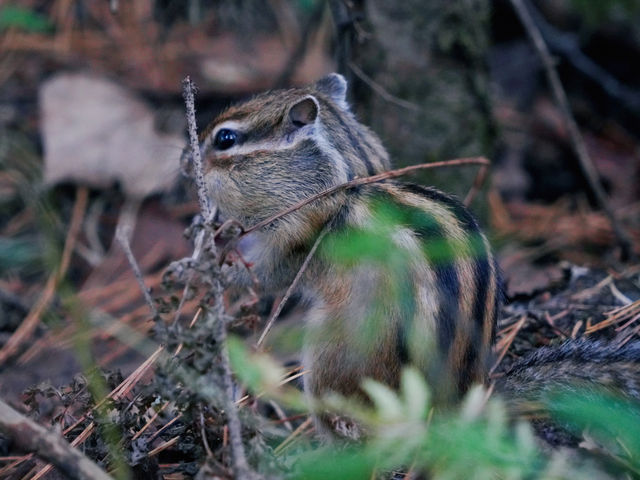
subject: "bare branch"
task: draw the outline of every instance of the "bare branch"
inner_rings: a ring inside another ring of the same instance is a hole
[[[640,115],[640,92],[624,84],[585,54],[581,49],[578,35],[562,31],[556,28],[548,22],[534,5],[527,3],[527,8],[546,43],[553,53],[563,56],[575,69],[599,85],[607,95],[618,102],[622,107],[630,110],[636,115]]]
[[[607,196],[600,182],[598,174],[591,160],[585,143],[574,118],[565,92],[546,44],[538,28],[525,4],[524,0],[511,0],[512,5],[526,30],[544,66],[547,78],[553,94],[565,120],[573,147],[578,158],[582,170],[599,204],[609,219],[621,250],[621,256],[623,260],[633,255],[632,242],[618,221],[613,210],[609,204]]]
[[[220,356],[224,394],[224,406],[229,432],[229,438],[232,454],[235,478],[249,479],[255,476],[248,465],[242,441],[242,430],[233,394],[234,389],[227,345],[227,327],[222,318],[218,317],[217,324],[216,341],[219,341],[220,349]],[[221,293],[220,291],[219,300],[221,304]]]
[[[64,438],[40,425],[15,410],[0,399],[0,429],[7,435],[21,448],[35,453],[53,464],[70,478],[80,480],[112,480],[112,478],[89,459],[67,443]]]

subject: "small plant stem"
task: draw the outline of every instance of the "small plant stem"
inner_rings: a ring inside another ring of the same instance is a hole
[[[212,212],[206,186],[204,179],[204,172],[197,133],[195,113],[194,92],[195,86],[188,75],[183,81],[183,95],[186,106],[186,113],[190,143],[191,155],[195,168],[195,178],[200,209],[204,216],[206,222],[210,221]]]
[[[120,244],[134,273],[136,279],[144,296],[146,302],[154,319],[158,317],[158,312],[152,299],[149,290],[146,286],[143,275],[137,262],[133,254],[130,244],[130,239],[132,235],[135,222],[135,218],[139,205],[136,201],[135,204],[126,204],[120,217],[116,231],[116,238]]]
[[[310,251],[305,258],[293,281],[289,286],[285,294],[272,314],[267,322],[263,331],[255,345],[256,350],[260,348],[264,340],[271,329],[275,321],[280,314],[285,304],[288,300],[301,280],[302,276],[307,268],[310,261],[314,255],[320,243],[329,230],[327,225],[318,236]]]

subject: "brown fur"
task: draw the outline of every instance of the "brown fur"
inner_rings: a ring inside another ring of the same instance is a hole
[[[389,181],[327,196],[277,221],[245,240],[244,255],[268,293],[289,286],[314,239],[326,224],[336,233],[369,227],[380,221],[377,207],[382,201],[400,212],[392,235],[394,248],[405,253],[409,264],[401,278],[390,277],[384,265],[364,262],[350,267],[332,261],[329,255],[317,254],[310,264],[300,289],[310,304],[306,315],[307,337],[303,361],[311,373],[304,378],[307,394],[319,397],[332,391],[347,395],[360,394],[361,381],[367,376],[397,388],[401,367],[409,361],[420,367],[432,384],[437,399],[444,401],[459,397],[473,382],[484,382],[500,294],[498,274],[488,243],[468,211],[451,197],[432,189]],[[211,195],[224,216],[234,217],[248,227],[322,190],[360,176],[376,174],[390,168],[388,156],[376,135],[357,121],[345,103],[346,81],[335,73],[307,87],[264,93],[221,114],[201,135],[201,148],[207,166],[206,179]],[[222,128],[236,131],[238,141],[223,151],[215,146],[216,135]],[[388,291],[402,291],[410,300],[411,311]],[[238,283],[249,282],[248,274],[238,272]],[[450,256],[436,259],[439,250],[446,251]]]

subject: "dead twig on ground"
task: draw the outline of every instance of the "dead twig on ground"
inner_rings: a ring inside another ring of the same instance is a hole
[[[493,374],[502,361],[513,342],[518,333],[522,328],[526,322],[527,318],[527,315],[523,315],[517,323],[512,325],[506,329],[511,331],[497,343],[494,348],[495,350],[500,352],[494,364],[491,368],[489,372],[489,377]]]
[[[277,456],[281,455],[285,449],[289,447],[295,439],[309,427],[312,426],[312,419],[313,418],[309,417],[301,424],[279,445],[274,449],[274,454]]]
[[[532,42],[544,66],[545,72],[554,97],[561,111],[568,129],[572,145],[579,161],[580,166],[600,206],[607,216],[610,222],[621,251],[621,256],[623,260],[633,257],[632,241],[622,227],[609,203],[607,196],[600,182],[598,174],[589,155],[586,145],[574,118],[565,92],[546,44],[526,5],[524,0],[510,0],[512,5]]]
[[[49,461],[70,478],[81,480],[113,480],[110,476],[101,469],[97,465],[68,444],[64,438],[29,419],[4,402],[0,399],[0,430],[10,437],[15,444],[26,450],[33,451],[39,456]]]
[[[632,303],[619,307],[618,307],[605,313],[605,320],[592,325],[593,324],[588,323],[584,334],[590,334],[616,324],[621,324],[619,323],[627,321],[623,326],[618,328],[616,331],[621,331],[640,319],[640,299]]]

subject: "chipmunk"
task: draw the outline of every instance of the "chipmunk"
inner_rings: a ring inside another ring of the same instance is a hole
[[[389,180],[326,196],[289,214],[256,233],[243,255],[266,292],[288,287],[321,229],[343,232],[375,225],[383,214],[377,206],[390,205],[397,214],[397,230],[392,233],[393,247],[405,252],[408,264],[402,283],[410,307],[390,297],[387,305],[379,301],[392,286],[384,267],[366,263],[349,268],[322,255],[314,255],[299,288],[309,304],[306,319],[308,334],[302,362],[310,372],[305,378],[305,391],[317,397],[332,391],[345,395],[357,394],[365,376],[397,387],[402,366],[410,361],[417,364],[438,386],[439,398],[462,395],[472,383],[485,382],[500,297],[500,277],[490,246],[470,213],[460,202],[432,188]],[[389,157],[378,136],[358,122],[346,103],[346,81],[341,75],[332,74],[307,87],[265,93],[223,112],[200,136],[207,187],[222,215],[249,227],[310,196],[353,179],[380,173],[390,168]],[[249,284],[251,277],[240,274],[237,282]]]
[[[344,395],[361,395],[361,381],[368,377],[397,388],[402,367],[409,363],[418,366],[429,381],[435,398],[447,403],[460,397],[473,383],[485,384],[502,294],[499,269],[488,242],[473,216],[459,201],[433,188],[387,180],[329,194],[275,221],[240,241],[243,256],[266,293],[281,290],[291,283],[320,232],[357,238],[359,232],[380,230],[380,236],[388,239],[389,258],[402,258],[405,265],[394,272],[374,258],[356,262],[340,262],[326,249],[313,256],[298,288],[306,302],[306,338],[303,355],[305,393],[318,398],[332,391]],[[347,82],[340,74],[331,74],[306,87],[268,92],[224,111],[199,137],[208,192],[224,217],[236,219],[248,228],[308,197],[358,177],[370,176],[390,169],[390,158],[377,135],[356,120],[346,101]],[[251,285],[251,276],[244,270],[238,270],[237,284]],[[318,415],[318,427],[325,430],[337,427]],[[532,376],[525,365],[518,374],[526,383]],[[518,387],[502,380],[503,387],[517,393]],[[543,363],[553,354],[536,360]]]

